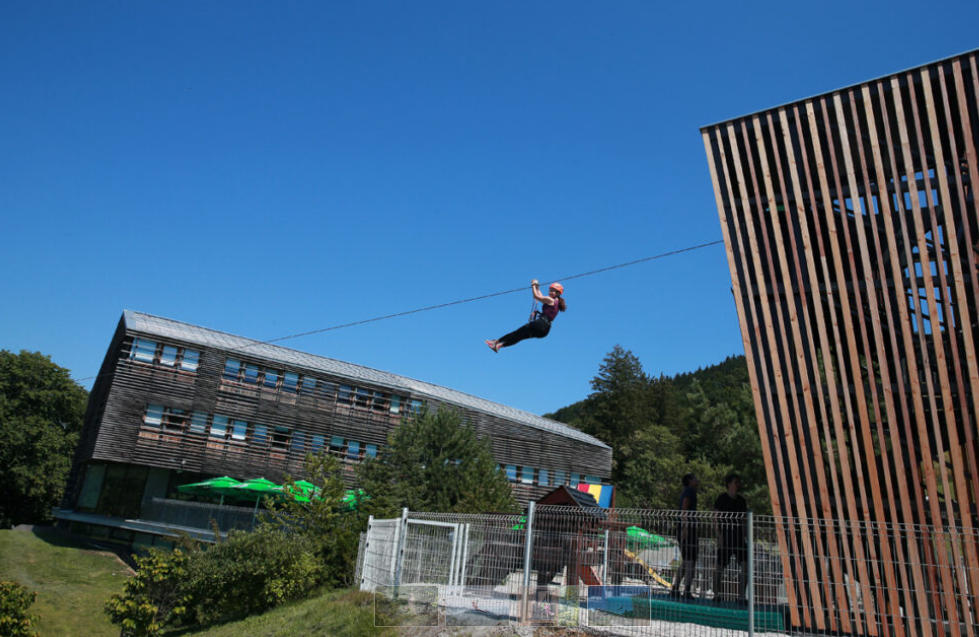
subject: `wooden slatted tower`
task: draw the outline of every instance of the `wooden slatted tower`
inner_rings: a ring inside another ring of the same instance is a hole
[[[789,597],[797,609],[791,618],[796,627],[865,635],[973,635],[978,632],[979,552],[976,542],[979,472],[976,422],[979,414],[979,307],[979,216],[974,188],[979,181],[979,50],[826,94],[702,128],[751,379],[775,515],[782,516],[778,536]],[[940,526],[947,533],[941,542],[906,542],[900,530],[916,524]],[[795,518],[831,520],[847,533],[827,533]]]

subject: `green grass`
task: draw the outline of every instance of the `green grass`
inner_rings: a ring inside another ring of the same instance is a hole
[[[24,531],[0,530],[0,579],[18,582],[39,595],[29,612],[40,617],[36,627],[42,636],[57,635],[67,637],[118,637],[119,628],[112,625],[102,609],[105,602],[112,593],[121,592],[129,570],[113,555],[95,550],[90,546],[73,542],[55,534],[37,534]]]
[[[357,591],[342,590],[325,592],[303,601],[279,607],[261,615],[204,629],[172,631],[167,633],[167,637],[238,637],[245,634],[251,637],[291,637],[314,636],[349,637],[394,637],[398,634],[395,629],[374,627],[372,594]]]

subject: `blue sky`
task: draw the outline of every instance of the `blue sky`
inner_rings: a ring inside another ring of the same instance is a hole
[[[262,340],[520,287],[536,277],[543,282],[722,238],[699,127],[827,91],[979,47],[977,2],[529,2],[11,2],[0,3],[0,272],[0,349],[42,351],[80,380],[96,374],[123,309],[133,309]],[[568,311],[559,317],[550,336],[493,354],[483,343],[521,325],[530,309],[530,291],[286,341],[289,347],[429,381],[541,414],[584,398],[604,355],[617,344],[633,351],[653,374],[691,371],[743,352],[723,246],[567,282]]]

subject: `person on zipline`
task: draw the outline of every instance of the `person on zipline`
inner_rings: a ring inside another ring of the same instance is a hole
[[[566,311],[566,303],[563,297],[563,286],[559,283],[552,283],[549,287],[549,294],[545,296],[541,294],[538,281],[534,279],[531,284],[534,299],[542,304],[542,310],[535,312],[528,323],[508,334],[496,340],[485,340],[486,344],[496,353],[500,348],[511,346],[528,338],[542,338],[547,336],[553,322],[559,311]]]

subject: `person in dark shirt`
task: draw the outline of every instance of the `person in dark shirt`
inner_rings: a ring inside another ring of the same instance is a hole
[[[564,289],[562,284],[556,282],[551,284],[547,296],[541,294],[538,280],[534,279],[531,284],[532,292],[534,299],[542,304],[542,310],[535,313],[530,322],[496,340],[485,340],[486,345],[496,353],[503,347],[508,347],[528,338],[543,338],[547,336],[558,313],[566,311],[567,305],[563,295]]]
[[[692,593],[696,565],[699,549],[699,538],[697,526],[697,521],[692,514],[697,511],[697,492],[699,485],[699,481],[695,475],[691,473],[683,476],[683,484],[684,488],[680,496],[679,507],[681,511],[677,532],[678,541],[681,555],[681,563],[676,573],[671,592],[671,596],[680,596],[684,579],[687,583],[686,591],[682,596],[688,599],[693,597]]]
[[[717,560],[713,583],[714,599],[717,600],[721,598],[723,574],[729,564],[732,557],[736,558],[738,567],[740,567],[736,597],[737,601],[744,601],[747,584],[747,547],[745,530],[747,506],[745,498],[740,495],[742,480],[738,474],[732,473],[725,477],[727,491],[719,495],[714,504],[714,509],[718,514],[716,519],[717,533]]]

